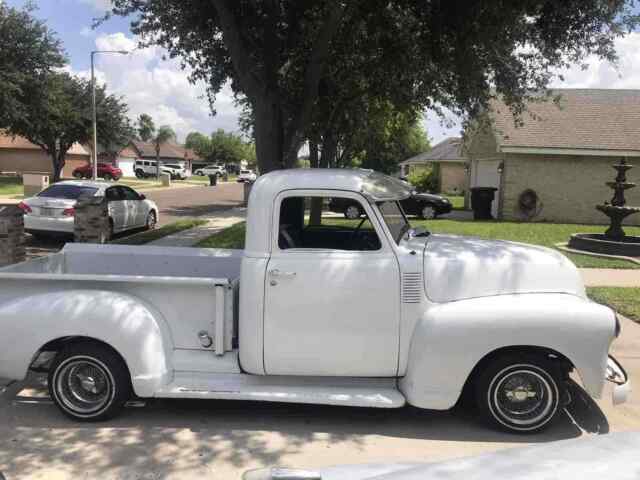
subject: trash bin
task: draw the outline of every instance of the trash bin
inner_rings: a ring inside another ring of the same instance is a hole
[[[216,186],[217,184],[217,175],[215,174],[211,175],[208,175],[210,184],[210,186]]]
[[[471,190],[471,204],[474,216],[474,220],[489,220],[493,219],[492,212],[492,205],[497,188],[493,187],[473,187]]]

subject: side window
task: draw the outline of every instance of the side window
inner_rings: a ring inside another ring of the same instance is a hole
[[[288,197],[282,200],[280,207],[278,245],[281,250],[294,249],[311,249],[357,251],[375,251],[381,248],[380,240],[361,203],[353,199],[344,197]],[[354,208],[349,208],[354,206],[359,214],[353,214]]]
[[[128,187],[119,187],[121,188],[124,199],[125,200],[140,200],[140,197],[138,193],[137,193],[132,189]]]
[[[123,200],[120,189],[120,187],[111,187],[106,190],[106,195],[107,201],[118,201]]]

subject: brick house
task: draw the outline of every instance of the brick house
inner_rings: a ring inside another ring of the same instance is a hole
[[[125,177],[131,177],[135,176],[134,164],[138,160],[156,160],[155,144],[148,142],[133,140],[121,150],[113,161],[114,165],[122,169]],[[193,166],[193,162],[197,162],[201,161],[195,152],[180,145],[169,143],[161,144],[160,153],[160,164],[179,164],[183,166],[188,170],[192,170]]]
[[[608,218],[595,209],[595,205],[611,199],[613,191],[604,184],[614,179],[615,172],[611,165],[623,158],[638,166],[628,174],[629,181],[640,181],[640,90],[571,89],[553,91],[553,95],[560,95],[558,103],[548,100],[530,103],[522,118],[524,125],[516,126],[510,110],[499,101],[494,101],[489,110],[490,127],[468,131],[465,149],[470,161],[469,186],[486,186],[498,188],[493,207],[494,216],[499,219],[570,223],[605,224]],[[626,191],[626,198],[629,205],[640,205],[640,187]],[[626,224],[640,225],[640,215],[628,217]]]
[[[0,172],[14,172],[19,174],[32,172],[53,174],[51,158],[42,148],[28,141],[26,138],[18,136],[14,137],[0,133]],[[71,177],[74,169],[80,166],[83,166],[90,162],[90,152],[80,144],[74,144],[71,149],[67,152],[65,166],[62,173],[63,178]]]
[[[440,169],[439,174],[439,191],[445,193],[461,193],[467,190],[467,184],[466,163],[468,159],[462,150],[462,139],[458,137],[450,137],[436,144],[430,151],[419,154],[404,161],[399,164],[401,169],[401,176],[405,177],[412,172],[425,168],[430,164],[438,164]]]

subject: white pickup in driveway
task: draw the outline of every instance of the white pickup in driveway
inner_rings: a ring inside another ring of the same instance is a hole
[[[541,247],[431,234],[411,228],[398,202],[411,193],[404,183],[372,171],[324,170],[277,171],[258,178],[250,194],[245,251],[109,246],[69,245],[59,254],[0,270],[0,376],[22,380],[31,364],[48,368],[50,396],[63,412],[76,420],[99,420],[115,415],[132,394],[144,397],[257,400],[389,408],[411,405],[440,410],[452,408],[466,390],[474,396],[484,419],[493,426],[515,432],[534,432],[546,427],[569,399],[564,386],[570,372],[576,369],[587,392],[599,398],[606,379],[615,383],[615,401],[626,401],[630,386],[624,370],[607,354],[612,341],[620,334],[620,324],[613,310],[589,301],[576,267],[561,254]],[[337,196],[359,202],[366,215],[358,222],[314,215],[315,210]]]

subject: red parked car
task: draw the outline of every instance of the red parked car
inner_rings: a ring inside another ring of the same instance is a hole
[[[122,170],[107,163],[98,163],[98,177],[102,178],[108,181],[114,180],[116,181],[120,179],[123,174]],[[79,179],[87,178],[88,179],[92,178],[93,172],[92,164],[89,164],[84,166],[76,168],[73,172],[73,177]]]

